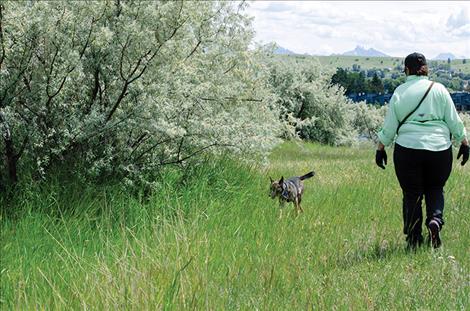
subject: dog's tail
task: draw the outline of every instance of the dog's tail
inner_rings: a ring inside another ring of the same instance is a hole
[[[310,172],[304,175],[299,177],[301,179],[299,180],[303,180],[313,177],[315,174],[315,172],[313,171]]]

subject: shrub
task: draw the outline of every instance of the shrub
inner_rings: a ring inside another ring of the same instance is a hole
[[[463,122],[466,129],[467,135],[470,135],[470,113],[466,112],[459,112],[459,116]]]
[[[359,102],[354,105],[354,117],[353,124],[354,128],[358,131],[359,137],[369,139],[375,142],[378,142],[377,132],[378,132],[383,124],[385,116],[388,106],[376,106],[367,104],[364,102]]]
[[[260,53],[247,49],[253,37],[250,18],[243,14],[244,2],[239,5],[228,2],[183,2],[111,1],[98,2],[44,2],[1,2],[0,7],[1,41],[0,100],[1,131],[3,136],[2,151],[11,147],[13,152],[6,155],[9,169],[31,165],[39,176],[46,177],[49,171],[67,161],[70,169],[86,163],[86,175],[95,177],[120,176],[132,181],[167,164],[181,164],[207,151],[219,152],[227,149],[244,155],[248,158],[265,154],[275,144],[279,123],[263,74],[264,70],[258,59]]]
[[[280,118],[284,125],[284,137],[299,137],[306,140],[332,145],[341,145],[350,144],[356,139],[357,133],[352,126],[354,110],[349,100],[345,97],[343,88],[330,82],[333,72],[324,70],[316,59],[311,58],[301,62],[291,61],[273,61],[269,63],[270,72],[269,81],[273,92],[276,96],[276,103],[280,112]]]

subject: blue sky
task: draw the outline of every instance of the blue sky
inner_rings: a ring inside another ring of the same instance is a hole
[[[331,1],[251,1],[247,10],[248,14],[254,17],[253,23],[256,33],[255,40],[262,43],[274,42],[297,53],[306,53],[318,55],[329,55],[333,53],[341,53],[353,49],[358,45],[368,48],[374,48],[390,55],[403,57],[415,51],[421,52],[428,58],[433,58],[440,53],[451,52],[457,56],[470,58],[470,2],[462,1],[408,1]]]

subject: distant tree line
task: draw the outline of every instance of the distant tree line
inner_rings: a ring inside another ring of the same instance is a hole
[[[378,73],[376,72],[373,73],[371,78],[366,77],[366,73],[363,71],[351,71],[342,68],[338,68],[336,72],[332,77],[331,82],[335,84],[341,85],[345,90],[346,95],[362,93],[391,93],[400,83],[401,85],[403,79],[398,78],[396,79],[384,79],[380,78]]]
[[[404,75],[402,66],[398,66],[390,73],[386,75],[385,70],[377,69],[361,70],[360,65],[354,64],[351,69],[347,68],[337,68],[336,72],[332,77],[331,82],[342,86],[345,90],[346,95],[365,93],[386,94],[393,93],[396,88],[406,80],[406,76]],[[470,85],[464,81],[470,81],[470,73],[453,70],[448,63],[445,64],[431,65],[430,78],[432,80],[441,83],[451,91],[470,91]]]

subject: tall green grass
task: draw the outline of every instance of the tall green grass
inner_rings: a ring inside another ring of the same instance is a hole
[[[1,281],[0,308],[5,310],[58,309],[130,310],[231,309],[292,310],[302,309],[343,310],[377,309],[464,310],[470,308],[470,238],[469,233],[470,193],[470,168],[456,165],[446,188],[446,225],[442,233],[444,245],[438,250],[423,248],[414,253],[405,252],[401,220],[401,193],[390,163],[384,172],[374,165],[372,148],[337,148],[308,144],[285,143],[273,153],[268,167],[250,167],[232,160],[207,161],[182,176],[178,171],[166,171],[154,194],[147,198],[127,194],[119,185],[100,187],[58,180],[37,186],[17,197],[10,207],[22,211],[1,219]],[[279,219],[278,203],[268,197],[269,176],[276,178],[304,174],[313,168],[317,175],[305,182],[306,190],[303,202],[304,213],[296,218],[291,205],[287,207],[283,218]]]

